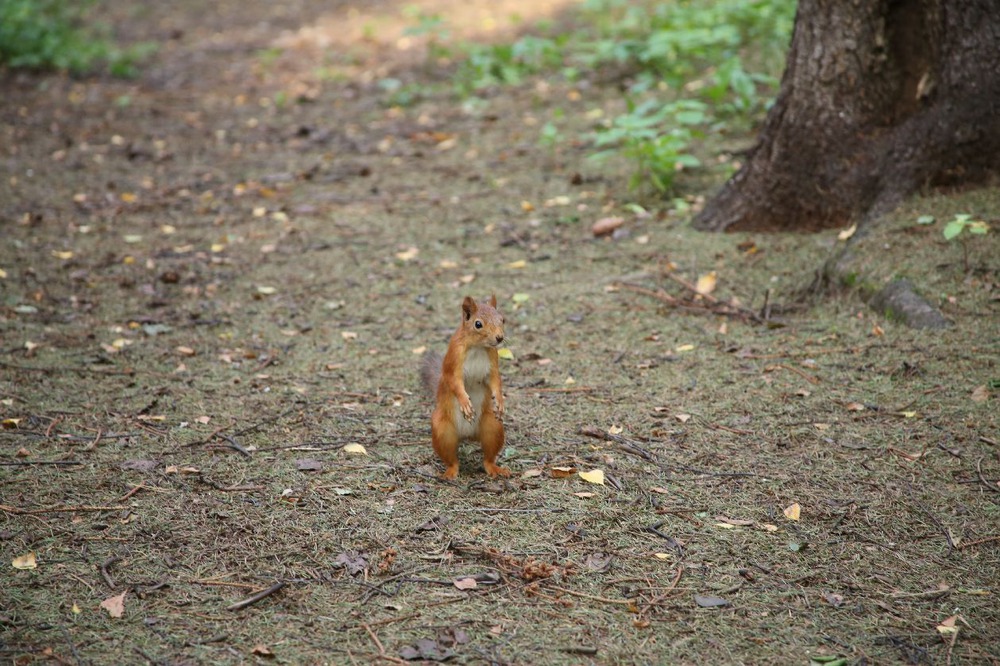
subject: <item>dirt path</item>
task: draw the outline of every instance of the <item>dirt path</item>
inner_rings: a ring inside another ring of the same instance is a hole
[[[720,295],[759,309],[769,288],[779,307],[825,254],[833,238],[699,236],[653,199],[646,215],[629,211],[622,173],[597,171],[580,141],[540,146],[539,127],[559,108],[567,137],[585,133],[595,108],[609,114],[622,105],[615,86],[539,79],[468,103],[441,86],[451,68],[427,63],[418,43],[401,42],[401,3],[369,3],[358,13],[347,2],[223,3],[211,14],[188,1],[138,8],[107,4],[127,38],[161,40],[161,54],[138,81],[80,80],[7,73],[3,78],[0,282],[0,465],[0,611],[5,653],[20,664],[52,656],[68,662],[245,663],[361,663],[455,656],[459,663],[807,663],[813,655],[840,656],[852,663],[989,663],[1000,635],[997,603],[998,421],[989,382],[997,378],[998,328],[987,274],[965,281],[953,263],[940,271],[939,289],[957,299],[947,312],[957,325],[945,337],[912,332],[870,315],[848,298],[781,315],[775,328],[669,309],[656,299],[617,285],[623,281],[685,295],[661,270],[693,278],[717,270]],[[417,353],[443,345],[458,319],[462,295],[497,293],[516,360],[505,364],[511,482],[489,481],[472,446],[464,450],[459,483],[441,483],[428,438],[429,402],[417,392]],[[429,5],[485,39],[507,28],[514,10],[529,21],[566,3],[445,3]],[[380,82],[391,75],[417,95],[412,105],[394,107]],[[591,224],[613,214],[627,217],[616,237],[594,239]],[[226,608],[277,581],[285,587],[240,611]],[[603,487],[557,471],[603,469]],[[918,233],[892,234],[893,248],[926,242]],[[32,552],[38,568],[17,571],[5,563]],[[124,593],[122,618],[99,605]],[[453,585],[469,576],[479,581],[471,591]],[[343,451],[348,443],[363,444],[366,456]]]

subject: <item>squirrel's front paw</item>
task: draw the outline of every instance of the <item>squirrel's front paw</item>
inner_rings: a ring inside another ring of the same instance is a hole
[[[465,419],[469,421],[473,421],[473,407],[470,398],[467,396],[463,396],[465,397],[459,399],[460,408]]]

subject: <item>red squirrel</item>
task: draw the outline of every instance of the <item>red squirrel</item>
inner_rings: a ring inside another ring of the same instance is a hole
[[[499,366],[498,346],[504,341],[504,316],[496,309],[497,303],[495,295],[479,303],[467,295],[462,302],[462,322],[451,338],[443,361],[437,354],[426,354],[421,375],[427,392],[436,394],[436,405],[431,418],[433,449],[446,467],[441,478],[454,479],[459,473],[458,446],[461,440],[474,440],[480,443],[484,459],[484,468],[489,477],[509,476],[509,470],[495,464],[505,442],[503,423],[504,402]]]

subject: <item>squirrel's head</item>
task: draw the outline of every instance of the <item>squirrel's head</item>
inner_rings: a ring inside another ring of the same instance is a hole
[[[497,303],[495,295],[491,295],[488,299],[478,302],[470,296],[465,297],[462,304],[463,319],[462,326],[467,335],[474,336],[482,346],[497,347],[504,341],[504,317],[496,308]]]

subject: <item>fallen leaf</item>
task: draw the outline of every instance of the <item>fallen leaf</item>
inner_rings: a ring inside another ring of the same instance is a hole
[[[622,433],[623,431],[623,427],[619,426],[610,426],[608,432],[611,435],[618,435]]]
[[[349,443],[341,449],[346,453],[352,454],[367,455],[367,450],[363,445],[356,443]]]
[[[728,601],[720,597],[704,595],[695,595],[694,599],[696,604],[700,607],[706,608],[721,607],[730,605]]]
[[[198,474],[201,472],[198,468],[191,466],[187,466],[169,465],[164,470],[164,474]]]
[[[958,628],[956,624],[958,617],[957,615],[953,615],[940,622],[940,623],[936,628],[942,636],[954,634],[958,632]]]
[[[864,404],[857,402],[851,402],[844,406],[849,411],[864,411],[866,408]]]
[[[420,346],[415,348],[414,347],[411,351],[411,352],[416,355],[421,355],[425,353],[428,347],[424,346]]]
[[[592,226],[592,232],[595,237],[604,236],[610,234],[623,225],[625,221],[624,218],[618,217],[608,217],[597,220]]]
[[[207,424],[211,421],[211,417],[207,416],[208,415],[204,415],[199,417],[198,416],[195,420],[195,421],[201,424]]]
[[[273,658],[275,655],[266,645],[262,644],[256,644],[252,649],[250,653],[255,655],[267,658]]]
[[[784,509],[783,512],[787,519],[794,521],[798,521],[800,518],[801,508],[798,503],[793,503]]]
[[[477,581],[471,577],[466,577],[462,578],[456,579],[453,583],[456,588],[460,590],[469,590],[476,589],[478,585]]]
[[[272,295],[277,293],[277,288],[269,286],[257,286],[256,290],[258,294],[265,295]]]
[[[516,269],[520,269],[526,267],[527,261],[522,259],[511,262],[507,264],[507,268]],[[525,295],[524,300],[527,300],[527,296]],[[519,302],[516,298],[514,302]]]
[[[737,526],[727,523],[716,523],[715,526],[720,528],[727,529],[733,529]]]
[[[771,532],[775,532],[779,530],[778,526],[768,523],[764,523],[759,526],[766,531]]]
[[[596,496],[596,494],[591,492],[578,492],[572,494],[579,498],[583,499],[587,499],[592,498]]]
[[[990,396],[990,392],[987,385],[982,385],[977,387],[972,391],[971,396],[972,401],[976,403],[982,403],[988,400]]]
[[[857,225],[856,223],[838,233],[838,240],[845,241],[854,235],[857,229]]]
[[[179,346],[174,349],[179,355],[189,357],[196,355],[196,351],[192,348],[185,346]]]
[[[514,360],[514,356],[510,349],[506,348],[497,349],[498,357],[505,360]]]
[[[691,344],[685,344],[676,347],[675,350],[677,352],[686,352],[695,349],[695,345]]]
[[[711,294],[715,290],[717,282],[717,274],[715,271],[711,271],[698,277],[695,287],[698,294],[705,295]]]
[[[344,340],[354,340],[358,338],[358,333],[350,331],[341,331],[341,335]]]
[[[29,570],[37,568],[36,556],[34,552],[29,552],[24,555],[17,557],[12,561],[12,565],[15,569],[24,570]]]
[[[321,461],[314,459],[308,458],[306,459],[299,459],[295,460],[295,466],[298,471],[319,471],[323,469],[323,464]]]
[[[6,418],[1,421],[0,425],[4,429],[11,430],[16,429],[19,427],[18,425],[22,419],[18,418]]]
[[[605,481],[605,476],[603,471],[599,469],[596,469],[588,472],[579,472],[578,475],[584,480],[590,483],[600,485],[604,485]]]
[[[20,447],[15,453],[15,457],[19,458],[23,458],[30,457],[31,455],[30,451],[24,447]]]
[[[532,478],[536,478],[542,476],[544,470],[538,469],[531,469],[524,471],[521,475],[521,479]]]
[[[884,330],[880,325],[875,325],[872,330],[871,334],[875,337],[880,337],[884,336]]]
[[[553,478],[565,478],[572,475],[576,473],[576,467],[557,467],[559,466],[550,468],[550,473]]]
[[[512,295],[511,300],[516,304],[520,304],[526,302],[530,299],[530,295],[526,293],[516,293]]]
[[[71,611],[76,615],[82,614],[82,610],[78,605],[78,604],[74,602],[72,606]]]
[[[675,417],[678,421],[682,423],[686,423],[691,419],[691,415],[689,414],[676,414]]]
[[[100,603],[100,607],[105,609],[112,618],[121,618],[124,612],[124,599],[127,593],[127,589],[119,595],[107,598]]]
[[[671,494],[670,491],[664,488],[660,487],[653,487],[649,489],[651,493],[652,492],[660,494],[664,494],[666,495]]]
[[[405,250],[395,253],[396,258],[402,261],[406,262],[410,261],[414,259],[418,256],[419,252],[418,248],[414,246],[411,246]]]
[[[654,553],[654,557],[661,560],[666,560],[671,558],[671,554],[662,552],[656,552],[658,553]]]
[[[824,593],[823,597],[830,605],[835,607],[839,607],[843,604],[844,598],[842,595],[834,593]]]

